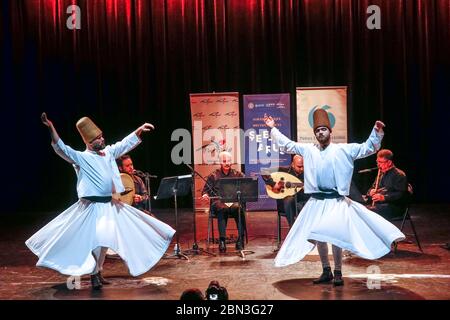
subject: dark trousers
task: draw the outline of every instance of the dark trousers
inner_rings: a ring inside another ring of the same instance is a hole
[[[241,208],[241,214],[240,225],[239,222],[238,213],[239,209],[238,205],[234,204],[230,207],[229,207],[223,203],[219,202],[215,202],[212,206],[212,210],[218,219],[218,224],[220,240],[226,240],[226,229],[229,217],[233,217],[236,223],[238,230],[238,236],[241,241],[244,235],[245,225],[246,221],[245,220],[245,216],[243,208]]]
[[[292,227],[295,221],[296,216],[300,212],[303,207],[305,203],[306,202],[297,202],[295,196],[289,196],[285,198],[277,200],[277,209],[279,213],[283,213],[286,217],[289,227]]]
[[[375,203],[375,207],[369,207],[369,209],[375,212],[384,218],[388,220],[401,218],[402,217],[405,210],[405,208],[404,207],[396,206],[391,204],[385,203]]]

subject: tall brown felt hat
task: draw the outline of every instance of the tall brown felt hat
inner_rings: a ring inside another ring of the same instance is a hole
[[[91,119],[87,117],[82,117],[76,124],[76,126],[84,142],[87,144],[91,143],[95,138],[99,137],[102,133],[102,132],[95,124]]]
[[[313,116],[313,131],[314,131],[319,127],[327,127],[330,131],[331,133],[331,127],[329,117],[328,118],[328,113],[323,109],[318,109],[314,111]]]

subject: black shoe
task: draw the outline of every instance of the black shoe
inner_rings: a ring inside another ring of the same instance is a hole
[[[108,281],[102,276],[100,271],[99,270],[98,274],[97,274],[102,285],[108,285],[112,283]]]
[[[334,279],[333,274],[330,267],[327,267],[323,268],[323,271],[321,275],[318,279],[313,280],[313,282],[314,284],[329,283]]]
[[[92,289],[94,290],[98,290],[102,289],[102,284],[99,276],[98,273],[97,274],[91,275],[91,281]]]
[[[334,276],[333,285],[336,286],[343,286],[344,284],[344,282],[342,278],[342,274],[340,270],[334,270]]]
[[[235,249],[239,251],[244,249],[242,243],[242,242],[239,238],[236,242]]]
[[[221,253],[225,253],[226,251],[226,245],[225,240],[220,240],[219,245],[219,252]]]

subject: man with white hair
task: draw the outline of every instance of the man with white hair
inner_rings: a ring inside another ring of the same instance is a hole
[[[226,230],[228,218],[233,217],[238,228],[238,238],[236,244],[236,250],[243,250],[243,238],[245,227],[245,217],[244,210],[241,211],[241,216],[240,220],[238,215],[239,209],[238,203],[229,204],[223,203],[218,199],[213,199],[210,207],[214,215],[217,215],[219,232],[219,251],[222,253],[226,252]],[[219,154],[220,168],[211,173],[208,177],[202,192],[202,199],[205,201],[211,201],[210,197],[218,195],[219,189],[219,181],[221,178],[244,177],[243,173],[231,168],[232,164],[231,165],[232,155],[228,152],[224,151]]]

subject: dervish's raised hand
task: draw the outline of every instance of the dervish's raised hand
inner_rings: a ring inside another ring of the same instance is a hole
[[[375,124],[375,130],[378,132],[383,131],[383,129],[385,126],[385,125],[382,121],[378,120],[377,120]]]
[[[139,127],[136,131],[136,135],[140,136],[142,132],[148,132],[155,129],[155,128],[152,124],[148,123],[144,123],[143,125]]]

